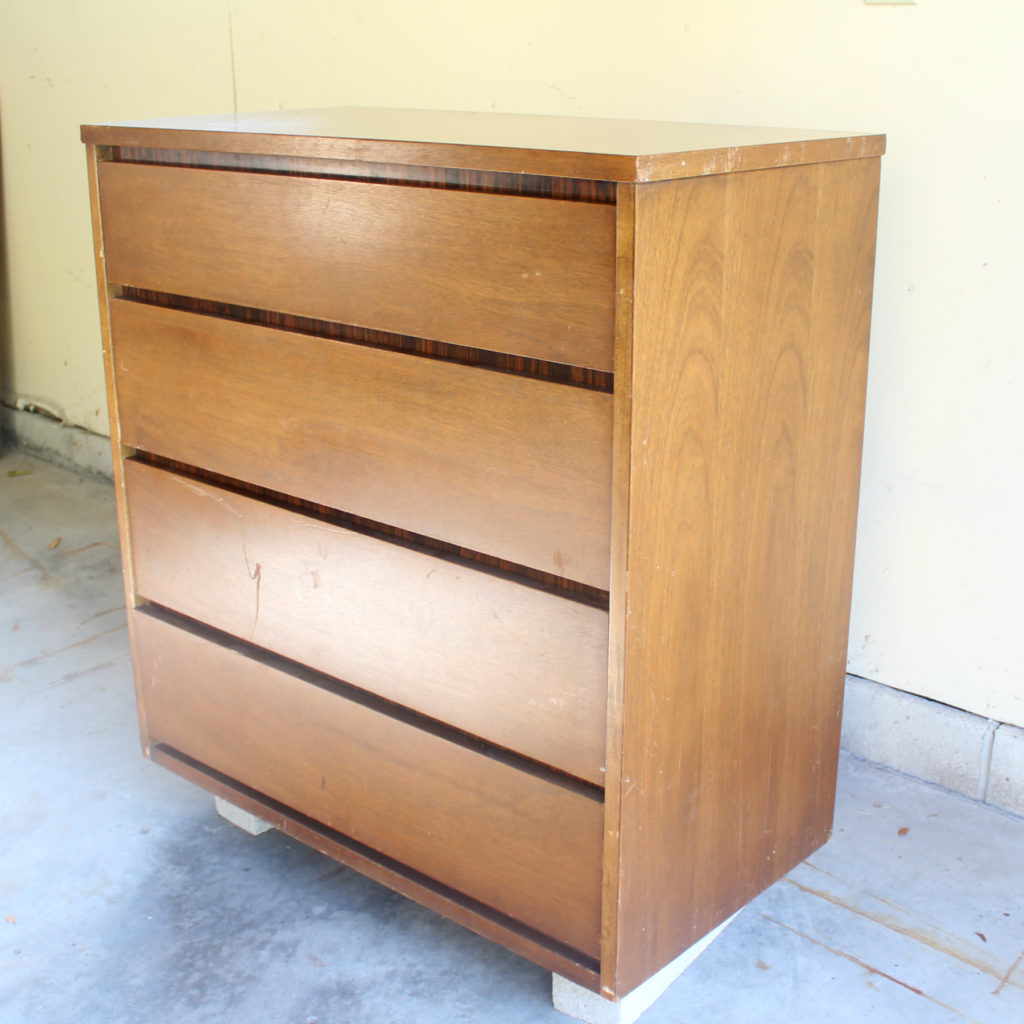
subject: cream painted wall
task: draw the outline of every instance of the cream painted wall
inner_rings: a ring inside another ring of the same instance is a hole
[[[11,343],[3,374],[4,401],[37,401],[77,425],[106,430],[83,161],[77,138],[78,122],[241,109],[358,104],[575,114],[886,131],[890,153],[884,160],[867,430],[850,655],[850,671],[993,718],[1024,726],[1024,607],[1022,339],[1017,293],[1023,283],[1024,192],[1018,184],[1024,149],[1018,106],[1024,87],[1018,58],[1024,44],[1024,14],[1018,0],[921,0],[917,6],[867,7],[859,0],[639,0],[521,0],[516,5],[412,0],[274,0],[181,0],[173,5],[121,0],[8,0],[0,16],[0,108],[11,288]]]
[[[99,338],[98,316],[85,159],[78,133],[82,121],[175,114],[181,111],[212,112],[232,106],[231,55],[226,8],[212,18],[212,5],[201,0],[176,0],[172,5],[128,0],[0,0],[0,125],[7,238],[11,338],[2,376],[5,403],[32,403],[74,425],[109,434]]]

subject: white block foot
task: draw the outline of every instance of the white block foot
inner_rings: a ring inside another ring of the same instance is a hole
[[[249,812],[218,796],[215,796],[215,807],[218,814],[227,821],[254,836],[259,835],[271,829],[273,826]]]
[[[552,996],[554,1009],[587,1024],[631,1024],[661,996],[664,992],[708,947],[734,919],[733,915],[620,1000],[611,1001],[557,974],[552,975]]]

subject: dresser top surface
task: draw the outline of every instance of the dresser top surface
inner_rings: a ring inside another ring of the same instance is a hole
[[[662,180],[754,169],[879,156],[884,150],[884,135],[830,131],[572,117],[378,108],[334,108],[330,109],[202,116],[82,126],[82,140],[97,145],[193,150],[436,166],[634,182]]]

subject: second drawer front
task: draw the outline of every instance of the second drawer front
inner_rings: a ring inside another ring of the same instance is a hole
[[[604,370],[612,370],[615,208],[587,203],[298,177],[111,163],[99,168],[107,278],[113,283],[211,299]]]
[[[593,957],[599,953],[602,807],[601,802],[496,761],[359,704],[312,683],[144,613],[133,614],[140,693],[150,740],[168,745],[267,796]]]
[[[125,470],[136,592],[143,597],[453,726],[603,786],[608,617],[604,611],[169,472],[129,461]]]
[[[124,444],[603,589],[608,587],[611,495],[611,395],[429,359],[117,300],[111,304],[116,390]]]

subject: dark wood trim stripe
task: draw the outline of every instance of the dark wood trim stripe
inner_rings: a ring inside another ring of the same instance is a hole
[[[609,181],[438,166],[422,166],[364,161],[158,148],[135,146],[113,146],[107,148],[107,158],[115,162],[151,164],[304,177],[332,178],[409,186],[536,197],[611,205],[615,202],[616,182]]]

